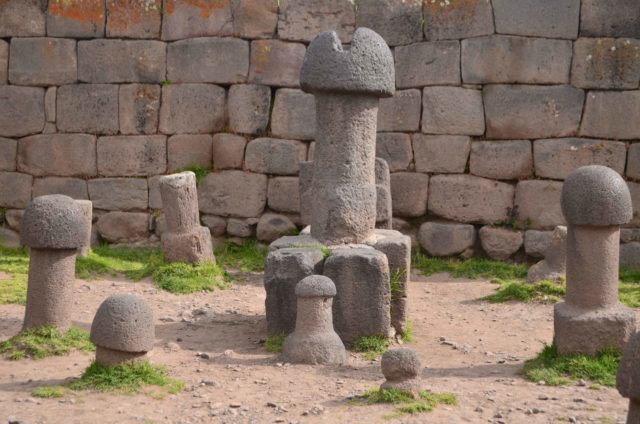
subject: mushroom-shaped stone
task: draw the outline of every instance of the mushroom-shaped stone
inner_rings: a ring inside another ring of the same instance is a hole
[[[616,385],[619,392],[622,396],[630,399],[627,423],[636,423],[640,422],[640,333],[636,333],[632,335],[624,349],[624,352],[617,373]]]
[[[627,184],[618,173],[607,167],[599,165],[591,165],[576,169],[567,176],[563,185],[561,200],[561,207],[566,220],[569,224],[576,225],[607,226],[622,225],[632,220],[632,205],[630,193]]]
[[[91,327],[91,341],[97,346],[96,355],[96,361],[108,365],[114,365],[144,357],[153,347],[155,336],[155,330],[153,313],[145,301],[141,297],[131,294],[114,294],[107,298],[98,308]]]
[[[295,292],[296,296],[301,298],[328,297],[333,297],[337,294],[337,290],[332,280],[326,276],[318,275],[313,275],[303,279],[296,285]]]
[[[388,350],[382,357],[381,364],[382,372],[386,379],[379,389],[383,390],[393,388],[416,394],[421,390],[419,378],[418,377],[422,367],[419,359],[417,355],[412,349],[405,348]]]
[[[315,37],[308,47],[300,73],[300,81],[302,89],[307,92],[324,92],[349,93],[371,95],[378,97],[391,97],[395,91],[395,73],[393,57],[389,48],[383,38],[375,32],[361,26],[355,32],[349,50],[344,50],[340,40],[335,32],[324,32]]]
[[[72,198],[62,195],[47,195],[38,197],[32,200],[26,209],[21,224],[21,241],[23,245],[39,249],[76,249],[84,244],[88,230],[82,209]]]

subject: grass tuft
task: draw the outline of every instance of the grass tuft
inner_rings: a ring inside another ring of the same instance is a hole
[[[527,303],[531,302],[550,303],[554,303],[559,301],[566,291],[564,285],[548,280],[542,280],[532,284],[528,284],[514,280],[502,280],[496,279],[491,282],[499,284],[499,288],[492,294],[484,297],[481,299],[493,303],[501,303],[509,301],[519,301]]]
[[[362,352],[365,360],[373,361],[387,351],[389,346],[389,341],[387,337],[374,335],[375,336],[363,336],[355,340],[352,344],[352,349],[357,352]]]
[[[256,240],[247,240],[241,244],[237,244],[230,242],[226,242],[217,247],[214,252],[217,260],[220,265],[226,269],[231,268],[237,269],[243,272],[262,272],[264,269],[264,265],[268,251],[268,247],[259,244]]]
[[[450,393],[437,393],[426,391],[421,391],[417,397],[411,393],[394,388],[382,390],[376,388],[367,391],[355,399],[355,404],[391,404],[396,405],[395,413],[387,415],[384,418],[396,418],[405,414],[414,414],[432,411],[438,404],[453,405],[457,405],[457,400],[456,396]]]
[[[83,352],[90,352],[96,350],[89,338],[89,333],[84,330],[72,327],[63,334],[59,330],[54,327],[48,326],[44,326],[40,328],[24,331],[9,339],[0,343],[0,354],[11,360],[18,360],[26,358],[40,359],[51,356],[59,356],[64,355],[74,349]]]
[[[33,397],[48,398],[58,398],[63,397],[65,393],[63,388],[59,386],[40,386],[32,390],[31,394]]]
[[[408,321],[407,322],[404,331],[400,333],[400,340],[404,343],[409,343],[414,341],[413,332],[413,327],[412,322]]]
[[[26,293],[29,259],[28,249],[24,248],[17,249],[3,247],[0,243],[0,271],[8,275],[8,279],[1,280],[0,289],[0,304],[26,304]]]
[[[426,276],[438,273],[448,273],[455,278],[467,278],[471,279],[484,278],[490,279],[494,278],[506,280],[509,279],[522,279],[526,278],[528,269],[526,265],[522,264],[514,264],[483,258],[478,258],[460,259],[429,257],[418,251],[412,255],[412,262],[413,266]]]
[[[278,353],[282,351],[283,345],[286,338],[287,334],[283,333],[278,335],[269,337],[266,340],[264,346],[266,351],[273,353]]]
[[[224,272],[216,263],[209,261],[196,264],[176,263],[170,263],[162,265],[155,269],[152,275],[152,279],[159,288],[177,294],[187,294],[202,291],[211,291],[216,287],[220,289],[225,289],[229,287],[226,281],[229,277]]]
[[[185,171],[190,171],[194,173],[196,178],[196,183],[198,186],[201,181],[207,174],[211,172],[211,170],[197,165],[189,165],[182,170]]]

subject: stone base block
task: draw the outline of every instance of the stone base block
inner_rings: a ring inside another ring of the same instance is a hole
[[[110,349],[96,345],[96,362],[109,366],[113,366],[125,363],[139,362],[143,362],[147,360],[148,356],[147,352],[127,352]]]
[[[579,354],[594,355],[603,348],[608,347],[616,348],[621,351],[635,330],[635,315],[633,311],[620,304],[610,308],[594,310],[587,310],[574,307],[563,302],[555,305],[554,312],[554,342],[560,354]]]
[[[295,363],[318,364],[340,364],[344,363],[346,357],[346,353],[344,345],[336,333],[330,334],[303,334],[299,335],[295,332],[287,337],[283,346],[283,354],[287,362]]]
[[[161,241],[162,249],[165,259],[170,262],[180,262],[195,263],[205,261],[214,261],[211,235],[208,228],[200,226],[188,233],[176,233],[164,232],[161,237]]]
[[[415,395],[419,395],[422,390],[421,382],[419,378],[411,378],[413,379],[399,380],[387,380],[380,385],[380,390],[397,389],[402,391],[411,393]]]

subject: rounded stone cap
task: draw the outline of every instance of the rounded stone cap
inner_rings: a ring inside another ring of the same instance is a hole
[[[49,249],[75,249],[84,245],[88,229],[82,208],[76,201],[66,195],[47,195],[34,198],[27,207],[21,222],[21,243],[32,248]]]
[[[325,276],[319,275],[311,275],[301,280],[295,287],[295,294],[299,297],[332,297],[336,295],[337,291],[335,285],[331,279]]]
[[[591,165],[576,169],[567,176],[563,185],[561,200],[561,207],[566,220],[569,224],[580,225],[607,226],[624,224],[632,220],[632,205],[630,193],[626,183],[618,173],[607,167],[598,165]]]
[[[414,378],[418,376],[422,367],[419,359],[417,355],[413,350],[406,348],[395,349],[389,350],[383,354],[381,361],[382,372],[387,380],[402,380]]]
[[[395,71],[393,57],[389,48],[383,38],[375,32],[367,28],[360,27],[355,32],[349,49],[345,51],[335,31],[324,32],[315,37],[310,44],[305,55],[300,75],[300,83],[303,90],[312,93],[319,92],[352,93],[370,95],[380,97],[391,97],[395,91]]]
[[[152,310],[142,298],[136,295],[123,293],[109,296],[99,307],[92,323],[90,337],[92,342],[99,346],[114,350],[129,352],[147,352],[152,350],[155,338],[155,328]]]
[[[619,392],[623,397],[634,399],[640,399],[640,331],[631,336],[628,342],[625,346],[622,358],[617,372],[616,385]]]
[[[162,186],[166,185],[172,188],[178,188],[191,185],[195,187],[196,185],[196,177],[194,172],[190,171],[185,171],[178,173],[169,175],[161,176],[158,180],[159,184]]]

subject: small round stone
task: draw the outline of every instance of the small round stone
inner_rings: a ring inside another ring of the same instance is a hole
[[[422,367],[419,359],[415,352],[407,348],[400,348],[387,351],[382,357],[381,364],[383,374],[387,380],[403,380],[415,378],[419,375]]]
[[[336,295],[337,291],[335,285],[331,279],[325,276],[319,275],[311,275],[303,279],[296,285],[295,292],[296,296],[301,297],[332,297]]]
[[[62,195],[47,195],[34,198],[27,207],[21,222],[21,243],[32,248],[47,249],[76,249],[84,244],[88,230],[87,224],[81,207],[72,198]]]

